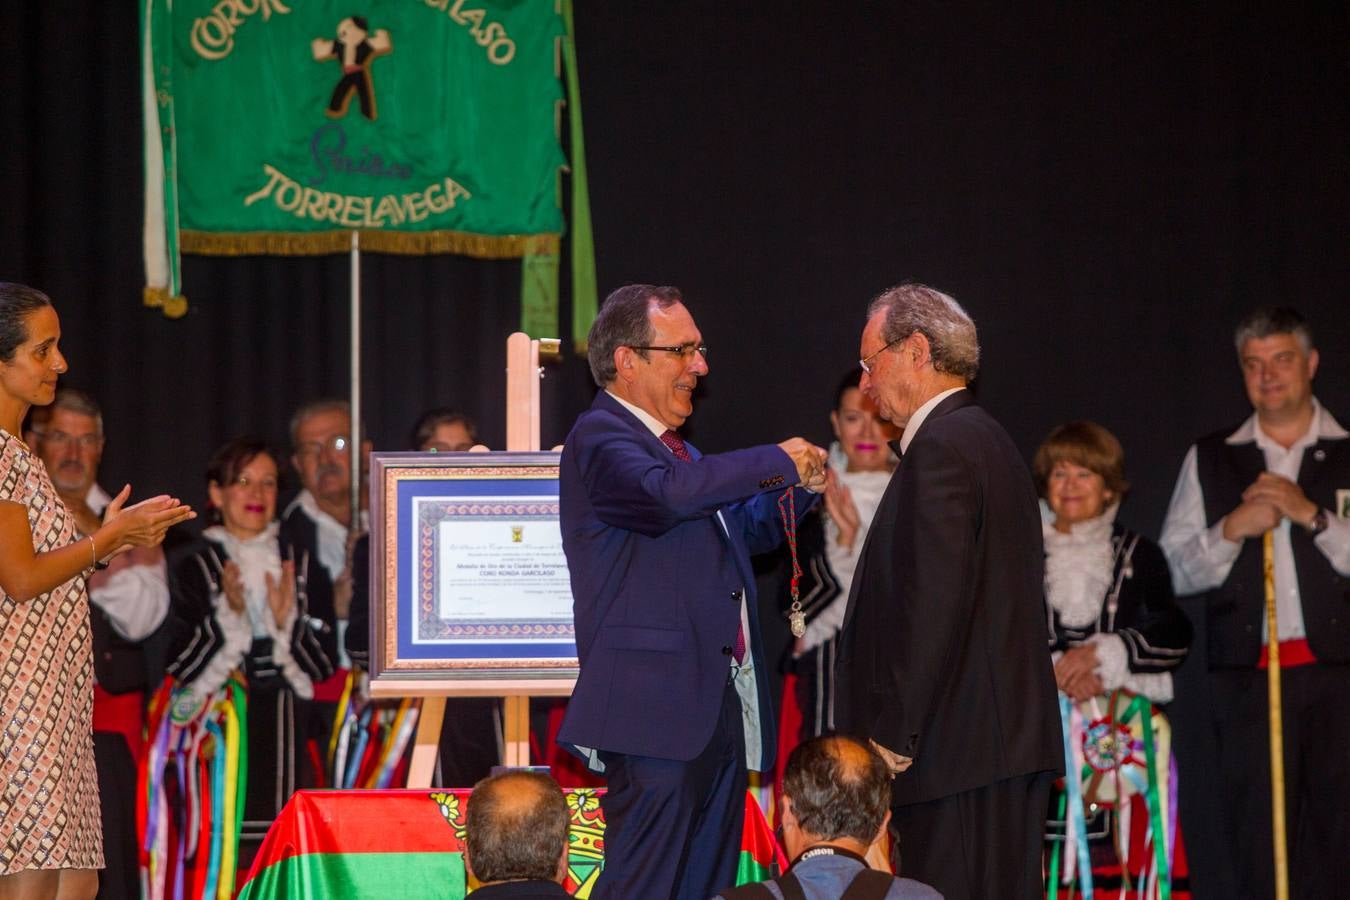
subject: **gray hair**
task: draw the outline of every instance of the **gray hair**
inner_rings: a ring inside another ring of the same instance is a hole
[[[588,360],[594,381],[600,387],[605,388],[615,380],[617,373],[613,359],[614,351],[620,347],[650,344],[654,334],[649,315],[651,305],[664,310],[683,301],[681,293],[676,287],[642,284],[630,284],[616,289],[605,300],[590,330],[588,338]],[[637,351],[646,359],[646,351]]]
[[[97,433],[102,438],[104,430],[101,409],[99,405],[91,395],[77,388],[61,386],[57,389],[53,402],[46,407],[33,407],[31,426],[36,433],[43,434],[52,414],[57,410],[65,410],[90,417],[94,419]]]
[[[1298,311],[1289,306],[1260,308],[1246,315],[1238,324],[1234,333],[1235,349],[1240,353],[1247,340],[1264,338],[1279,334],[1292,334],[1299,342],[1305,354],[1310,352],[1314,347],[1312,331],[1306,320]]]
[[[853,738],[828,734],[806,741],[795,748],[789,757],[783,781],[783,794],[791,800],[792,810],[801,829],[808,834],[828,841],[848,836],[869,844],[880,827],[891,801],[892,776],[887,766],[875,751]]]
[[[929,342],[931,360],[935,371],[964,378],[968,383],[978,375],[980,351],[975,324],[961,306],[952,297],[934,289],[917,283],[903,283],[880,293],[868,307],[868,319],[884,310],[886,314],[882,328],[882,339],[888,344],[899,341],[917,332],[923,334]]]
[[[325,398],[310,402],[298,408],[289,421],[289,431],[292,449],[298,445],[298,430],[306,419],[319,414],[331,412],[338,412],[344,414],[350,419],[351,407],[349,401],[332,398]]]
[[[568,841],[569,815],[565,798],[558,784],[549,776],[539,772],[512,770],[488,777],[474,787],[466,808],[466,848],[473,873],[481,883],[521,879],[554,881],[558,862]]]

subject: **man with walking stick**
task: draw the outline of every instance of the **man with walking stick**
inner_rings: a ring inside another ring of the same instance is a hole
[[[1308,324],[1293,308],[1276,308],[1251,313],[1234,333],[1239,364],[1254,414],[1239,426],[1201,438],[1187,453],[1170,505],[1161,540],[1178,594],[1203,594],[1208,647],[1208,680],[1224,841],[1244,897],[1283,896],[1278,879],[1286,864],[1293,897],[1344,896],[1343,875],[1327,863],[1350,844],[1350,827],[1344,814],[1350,791],[1342,772],[1350,739],[1350,719],[1342,709],[1350,690],[1350,616],[1346,579],[1350,574],[1350,518],[1337,514],[1350,488],[1350,435],[1311,392],[1320,361]],[[1283,828],[1271,809],[1284,792]],[[1265,608],[1268,578],[1273,601],[1270,619]],[[1282,747],[1283,772],[1270,762]]]

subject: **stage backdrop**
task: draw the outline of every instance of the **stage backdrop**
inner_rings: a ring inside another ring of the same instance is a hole
[[[693,442],[710,453],[797,434],[826,441],[833,383],[854,364],[867,298],[893,282],[914,277],[954,293],[979,322],[985,357],[978,395],[1028,456],[1055,423],[1092,417],[1121,436],[1133,489],[1120,515],[1130,525],[1156,536],[1185,447],[1198,435],[1235,423],[1248,413],[1229,335],[1235,319],[1257,303],[1294,303],[1314,321],[1323,358],[1317,393],[1344,420],[1350,420],[1350,323],[1345,296],[1350,273],[1350,83],[1344,74],[1350,7],[1263,2],[1239,7],[1151,2],[1018,5],[939,1],[786,7],[695,0],[680,4],[579,3],[576,25],[602,291],[633,279],[682,285],[712,353],[710,373],[688,428]],[[12,3],[0,34],[6,89],[0,92],[0,166],[7,194],[0,225],[0,273],[51,291],[62,317],[70,383],[93,391],[107,407],[106,482],[131,481],[138,497],[168,489],[202,504],[205,459],[228,436],[256,431],[284,443],[287,416],[303,400],[346,391],[345,258],[185,258],[192,309],[178,322],[140,307],[142,192],[137,18],[122,3],[79,4]],[[378,447],[399,449],[416,414],[433,404],[461,405],[479,417],[488,444],[503,447],[504,337],[519,325],[520,264],[455,257],[368,257],[364,266],[366,426]],[[544,382],[544,445],[560,442],[593,391],[584,361],[572,356]],[[1174,722],[1196,695],[1179,681]],[[1197,870],[1202,851],[1186,834]]]

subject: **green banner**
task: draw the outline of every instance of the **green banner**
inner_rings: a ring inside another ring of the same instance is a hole
[[[147,198],[146,260],[149,291],[178,295],[177,253],[290,255],[345,252],[356,230],[362,249],[413,254],[455,252],[488,259],[557,253],[563,225],[558,174],[565,161],[557,133],[563,93],[559,70],[564,22],[551,0],[143,0],[142,29]]]

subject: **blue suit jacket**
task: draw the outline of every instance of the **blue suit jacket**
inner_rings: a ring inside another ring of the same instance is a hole
[[[784,537],[776,499],[799,479],[793,462],[779,447],[770,444],[706,457],[689,447],[693,462],[680,462],[652,432],[609,394],[601,390],[590,409],[578,419],[564,445],[560,466],[561,531],[571,579],[580,673],[558,740],[566,746],[677,760],[693,759],[707,745],[718,717],[740,613],[739,591],[745,589],[749,624],[747,639],[757,677],[764,769],[772,765],[776,740],[759,633],[751,555],[773,550]],[[796,502],[799,517],[815,502],[815,496],[798,488]],[[726,530],[717,522],[720,509]]]

